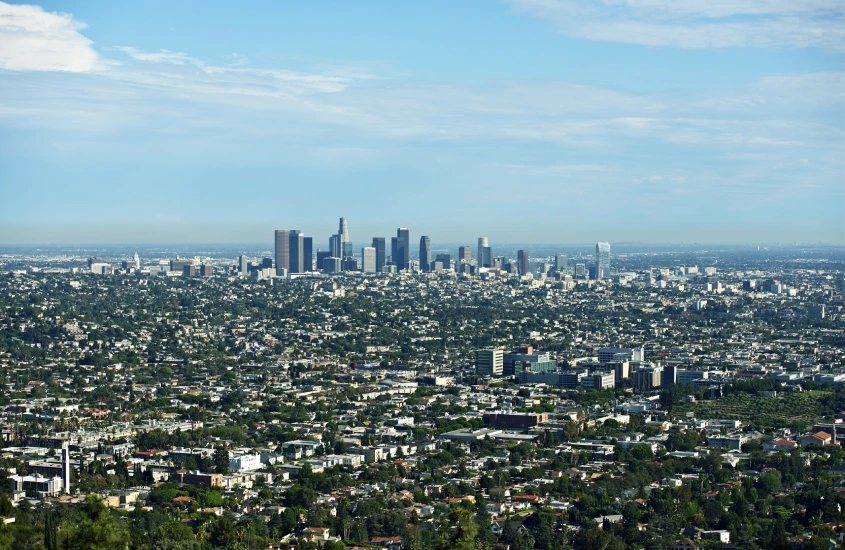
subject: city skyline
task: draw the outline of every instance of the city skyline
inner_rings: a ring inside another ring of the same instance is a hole
[[[154,2],[128,7],[68,1],[0,4],[0,193],[0,244],[256,242],[281,223],[314,234],[336,218],[326,212],[355,212],[363,232],[379,235],[381,227],[424,227],[433,241],[462,241],[480,230],[497,242],[591,242],[598,221],[606,241],[756,243],[797,242],[845,244],[845,103],[843,7],[834,3],[780,4],[701,2],[683,7],[672,4],[514,0],[506,1],[390,5],[368,2],[332,6],[261,3],[235,13],[224,3],[205,2],[201,9]],[[513,226],[493,222],[532,211],[532,223]]]

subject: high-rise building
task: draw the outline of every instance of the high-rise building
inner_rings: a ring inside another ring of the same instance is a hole
[[[407,270],[410,266],[410,241],[409,230],[406,228],[397,228],[397,247],[398,257],[394,256],[393,262],[397,265],[397,270]]]
[[[281,274],[281,270],[288,271],[290,268],[290,230],[275,230],[275,259],[277,274]]]
[[[478,250],[477,263],[478,267],[485,267],[484,263],[484,248],[489,247],[488,237],[480,237],[478,240]]]
[[[342,262],[340,258],[334,257],[324,257],[322,266],[325,273],[340,273],[342,269]]]
[[[575,277],[578,279],[582,279],[586,278],[587,271],[586,268],[586,264],[582,263],[575,263]]]
[[[529,256],[527,250],[518,250],[518,267],[520,275],[526,275],[529,271]]]
[[[644,367],[634,372],[633,385],[635,390],[644,392],[662,388],[663,368],[661,365],[656,367]]]
[[[596,279],[602,279],[610,277],[610,244],[606,242],[599,242],[596,246],[596,271],[595,275]]]
[[[240,255],[238,263],[239,275],[242,277],[246,277],[248,274],[248,258],[244,255]]]
[[[339,219],[339,230],[338,234],[339,234],[343,242],[350,242],[348,229],[347,220],[344,216]]]
[[[339,221],[339,229],[338,233],[339,241],[339,257],[344,258],[351,258],[353,254],[352,249],[352,244],[350,240],[347,221],[346,217],[341,217]]]
[[[458,264],[462,262],[469,262],[472,260],[471,247],[469,246],[460,246],[458,250],[458,255],[456,261]]]
[[[324,270],[324,263],[325,259],[332,257],[331,251],[322,251],[318,250],[316,254],[316,266],[318,270]]]
[[[420,241],[419,255],[420,261],[420,271],[426,272],[430,270],[431,258],[431,249],[430,238],[427,236],[421,236]]]
[[[328,250],[332,257],[341,257],[343,251],[342,248],[342,243],[340,235],[331,235],[329,241],[329,250]]]
[[[289,273],[300,273],[304,272],[304,249],[304,237],[301,231],[297,230],[293,230],[290,232],[289,243]]]
[[[568,266],[568,259],[566,254],[555,254],[555,270],[561,272],[566,271]]]
[[[385,238],[381,237],[382,238],[376,237],[372,239],[372,246],[375,250],[376,258],[376,272],[381,273],[384,266],[386,262],[385,251]]]
[[[139,254],[135,251],[133,258],[133,264],[134,268],[136,271],[140,269],[140,261]]]
[[[495,262],[493,257],[492,248],[489,246],[484,246],[481,250],[481,255],[479,259],[479,265],[483,267],[494,267]]]
[[[376,247],[363,247],[361,252],[362,260],[362,272],[367,273],[376,273]]]
[[[434,262],[430,263],[430,271],[441,270],[446,270],[451,269],[451,256],[446,253],[438,253],[435,258]]]
[[[314,271],[313,254],[313,237],[303,237],[302,255],[303,259],[302,270],[304,272],[310,272]]]
[[[477,374],[481,375],[496,376],[501,376],[503,373],[503,350],[495,349],[476,350],[476,364]]]

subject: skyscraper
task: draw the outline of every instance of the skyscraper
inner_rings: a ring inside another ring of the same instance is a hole
[[[471,247],[469,246],[460,246],[458,250],[458,256],[456,261],[459,265],[461,262],[465,262],[469,263],[472,260]]]
[[[480,237],[478,240],[478,250],[477,263],[478,267],[484,267],[483,259],[484,261],[483,252],[485,247],[489,247],[488,238],[486,237]]]
[[[376,259],[376,248],[372,247],[363,247],[361,252],[362,258],[362,272],[367,273],[375,273],[377,260]]]
[[[324,270],[325,260],[326,259],[332,256],[330,251],[322,251],[318,250],[316,254],[316,270]]]
[[[133,258],[133,264],[134,268],[136,271],[140,269],[140,261],[139,254],[135,251]]]
[[[596,246],[596,271],[595,273],[596,279],[603,279],[610,276],[610,244],[606,242],[599,242]]]
[[[290,268],[290,252],[289,248],[290,232],[289,230],[275,230],[275,258],[277,274],[280,274],[280,270],[288,271]]]
[[[344,258],[352,258],[352,244],[350,240],[346,217],[341,217],[339,221],[339,228],[338,235],[340,244],[339,245],[339,257]]]
[[[397,266],[397,270],[407,270],[410,266],[410,241],[409,230],[406,228],[397,228],[397,254],[394,258],[394,262]]]
[[[343,242],[349,242],[349,236],[347,220],[344,216],[339,219],[339,230],[338,234],[339,234]]]
[[[568,266],[568,259],[566,254],[555,254],[555,270],[560,272],[566,270]]]
[[[314,271],[313,252],[313,237],[304,237],[302,251],[303,249],[303,257],[302,272],[309,272]]]
[[[239,269],[239,273],[242,278],[248,275],[248,258],[244,255],[240,255],[238,263]]]
[[[427,236],[421,236],[420,241],[419,258],[420,256],[420,267],[421,271],[426,272],[430,270],[431,258],[431,251],[430,238]]]
[[[520,275],[526,275],[529,271],[529,258],[527,250],[518,250],[518,267]]]
[[[494,260],[491,246],[483,246],[482,249],[482,253],[479,259],[479,264],[483,267],[494,267]]]
[[[329,244],[329,251],[332,257],[341,257],[342,253],[342,244],[340,234],[330,235]]]
[[[289,273],[300,273],[304,271],[303,267],[304,259],[303,249],[304,247],[304,237],[301,231],[297,230],[293,230],[290,232],[289,243],[289,266],[290,264]]]
[[[375,250],[376,258],[376,272],[381,273],[384,266],[386,262],[385,249],[385,238],[381,237],[382,238],[376,237],[372,239],[372,246]]]

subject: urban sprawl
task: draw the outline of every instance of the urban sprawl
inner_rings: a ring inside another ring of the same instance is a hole
[[[827,247],[639,249],[605,243],[564,253],[549,247],[493,248],[485,237],[470,245],[440,248],[424,235],[413,248],[408,228],[355,249],[344,217],[324,252],[298,230],[277,230],[266,255],[150,256],[103,249],[94,254],[36,248],[0,252],[0,548],[73,549],[442,549],[819,549],[842,548],[845,537],[845,272],[842,249]]]

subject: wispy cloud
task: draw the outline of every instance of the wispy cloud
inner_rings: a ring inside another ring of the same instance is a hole
[[[145,52],[133,47],[123,46],[112,48],[126,54],[132,59],[139,61],[158,63],[165,63],[179,65],[189,64],[199,67],[203,67],[205,63],[182,52],[173,52],[163,49],[158,52]]]
[[[0,31],[0,59],[18,59],[0,66],[13,71],[0,77],[0,125],[54,130],[55,150],[72,156],[109,153],[130,158],[143,147],[147,156],[195,155],[200,159],[291,159],[296,163],[334,167],[382,164],[416,146],[444,152],[461,146],[460,169],[475,161],[478,173],[500,182],[501,188],[534,181],[538,193],[552,188],[562,193],[587,191],[596,185],[610,193],[626,188],[656,192],[691,193],[700,186],[747,193],[776,185],[786,193],[794,181],[814,182],[825,190],[842,194],[842,153],[845,83],[841,71],[767,76],[735,88],[638,93],[559,81],[503,81],[474,85],[382,78],[378,72],[337,66],[307,72],[238,64],[243,57],[234,55],[217,64],[185,52],[145,51],[129,46],[115,47],[120,64],[98,56],[72,16],[45,13],[40,8],[0,4],[0,9],[29,9],[16,25],[28,32]],[[657,0],[630,0],[620,11],[667,9],[673,16],[656,19],[657,24],[693,19],[787,15],[800,18],[827,8],[822,0],[800,6],[725,2],[669,6]],[[86,64],[65,57],[58,45],[40,58],[27,54],[26,43],[42,17],[65,31],[65,41],[84,46],[94,57]],[[595,7],[616,5],[608,2],[569,6],[583,17],[595,17]],[[545,9],[561,9],[562,1],[522,0]]]
[[[74,19],[71,15],[44,11],[41,7],[32,5],[17,5],[0,2],[0,68],[12,71],[44,71],[91,72],[105,67],[100,57],[93,47],[93,42],[80,32],[87,25]]]
[[[837,51],[845,51],[845,5],[839,0],[698,0],[694,1],[678,0],[508,0],[518,9],[553,22],[562,34],[576,38],[651,46],[687,48],[735,48],[748,47],[771,48],[819,48]]]

